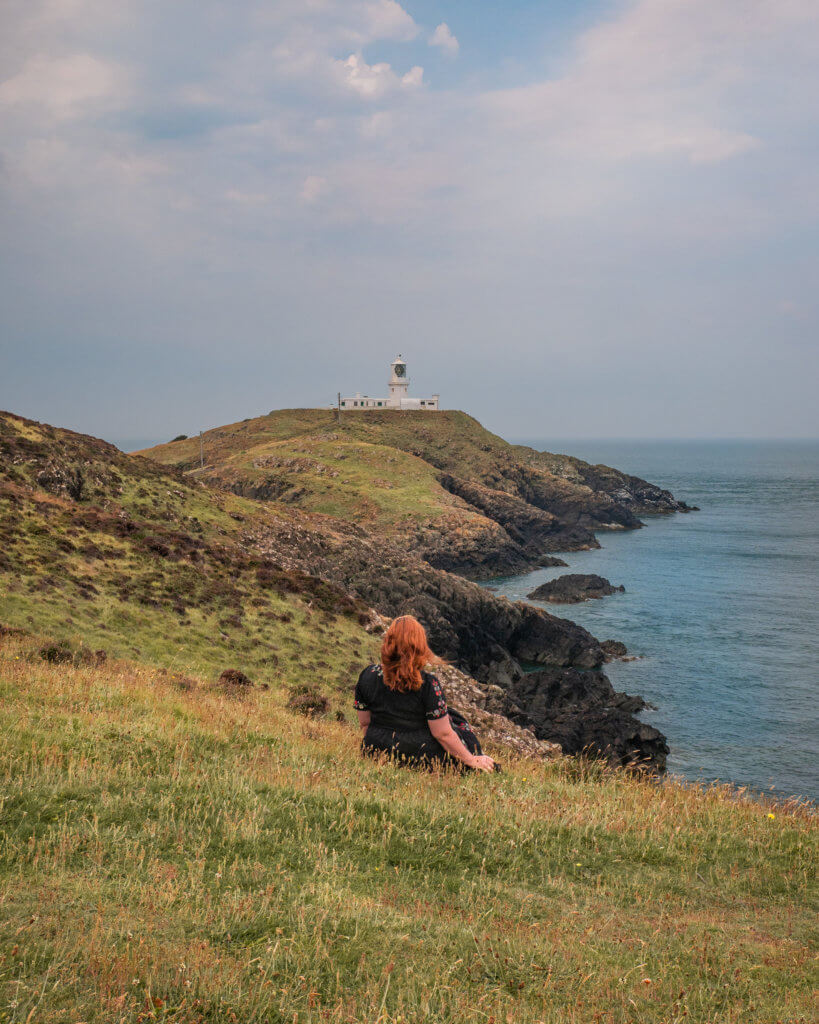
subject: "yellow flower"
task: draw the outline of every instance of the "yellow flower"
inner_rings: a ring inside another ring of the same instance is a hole
[[[775,814],[773,813],[768,813],[768,815],[767,815],[769,819],[773,819],[775,818]]]
[[[583,865],[582,864],[581,862],[577,862],[576,865],[577,866],[579,867]]]

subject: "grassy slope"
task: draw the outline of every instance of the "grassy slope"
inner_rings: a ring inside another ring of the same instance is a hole
[[[345,413],[339,424],[333,412],[319,409],[288,409],[274,411],[267,415],[216,428],[204,433],[205,462],[216,462],[258,444],[301,437],[334,435],[343,440],[381,444],[402,450],[411,450],[434,465],[454,470],[469,467],[476,475],[492,466],[498,455],[514,454],[518,449],[481,426],[474,418],[460,411],[445,411],[438,413],[374,411],[361,414]],[[170,465],[196,466],[199,460],[199,437],[158,446],[147,450],[152,459]]]
[[[815,823],[799,807],[772,810],[715,790],[705,792],[582,770],[570,762],[509,764],[502,776],[438,777],[360,762],[352,732],[339,723],[297,720],[261,694],[237,702],[206,688],[182,693],[155,670],[123,661],[100,668],[43,665],[31,641],[6,637],[0,644],[0,920],[0,1020],[11,1022],[181,1021],[258,1022],[526,1022],[631,1024],[811,1021],[809,967],[815,917]]]
[[[411,411],[372,410],[360,413],[344,413],[339,424],[333,411],[319,409],[274,409],[270,414],[215,428],[204,433],[205,463],[217,465],[258,445],[277,441],[331,438],[349,442],[360,441],[412,453],[440,470],[503,489],[510,488],[502,475],[512,467],[520,466],[552,476],[555,489],[587,491],[579,470],[587,464],[568,456],[544,452],[510,443],[486,429],[475,419],[462,411],[448,410],[435,413]],[[141,453],[163,464],[194,468],[200,464],[200,440],[196,437],[150,448]]]
[[[0,477],[0,622],[120,657],[131,657],[181,672],[215,676],[226,667],[237,667],[286,694],[288,690],[309,685],[325,692],[339,712],[349,714],[347,692],[351,672],[374,655],[378,645],[358,621],[361,609],[343,595],[298,574],[271,572],[242,545],[241,534],[249,522],[259,531],[289,523],[287,512],[176,479],[146,461],[121,455],[101,442],[96,452],[88,439],[7,416],[0,417],[0,439],[14,455]],[[80,465],[84,467],[87,494],[82,502],[37,488],[37,474],[59,472]],[[314,529],[331,529],[317,522]]]
[[[204,434],[205,479],[261,481],[272,470],[277,477],[284,477],[292,489],[281,496],[309,508],[357,520],[362,514],[370,526],[400,530],[409,518],[427,520],[444,516],[461,520],[466,529],[495,530],[494,524],[445,491],[436,480],[440,470],[503,489],[511,488],[503,473],[523,464],[550,473],[558,473],[559,463],[538,453],[512,445],[483,428],[475,419],[458,410],[437,413],[377,411],[343,414],[340,424],[333,413],[322,409],[291,409],[213,429]],[[158,463],[190,470],[199,466],[200,439],[194,438],[154,447],[143,452]],[[275,454],[307,463],[301,467],[265,466],[262,462]],[[588,492],[577,480],[567,485],[562,472],[551,481],[557,493],[564,489]],[[325,471],[328,464],[341,473],[331,477]],[[344,462],[332,458],[344,451]]]
[[[443,489],[437,481],[433,468],[421,459],[385,445],[307,437],[255,445],[250,451],[231,456],[219,466],[219,481],[229,488],[234,480],[261,486],[272,470],[277,476],[277,491],[274,497],[320,513],[358,522],[377,529],[390,525],[402,529],[418,521],[452,514],[455,509],[465,518],[483,519],[463,509],[463,503]],[[207,472],[200,477],[208,480]]]

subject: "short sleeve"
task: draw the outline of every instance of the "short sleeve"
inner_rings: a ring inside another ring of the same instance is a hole
[[[369,701],[366,684],[366,680],[370,673],[371,667],[363,669],[356,684],[353,703],[356,710],[364,711],[369,710]]]
[[[430,674],[426,676],[422,692],[425,714],[427,719],[440,719],[448,714],[448,709],[440,682],[435,675]]]

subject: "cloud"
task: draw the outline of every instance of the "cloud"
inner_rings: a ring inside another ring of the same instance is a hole
[[[459,42],[446,23],[442,21],[435,29],[429,39],[429,45],[437,47],[450,56],[456,56],[459,50]]]
[[[51,58],[40,54],[30,57],[18,73],[0,83],[0,107],[37,108],[59,119],[76,117],[92,105],[98,112],[102,106],[121,101],[127,92],[127,76],[123,68],[110,61],[100,59],[87,53],[79,53],[68,56]]]
[[[408,72],[400,77],[394,72],[390,64],[385,62],[369,65],[360,54],[352,54],[345,60],[334,61],[343,84],[363,98],[368,100],[381,98],[386,94],[403,86],[413,88],[421,85],[423,77],[423,67],[415,66]]]
[[[423,67],[415,65],[410,70],[410,71],[403,75],[401,81],[404,86],[413,87],[417,87],[422,84],[424,71]]]
[[[412,17],[394,0],[375,0],[375,2],[365,3],[363,7],[366,29],[372,40],[385,39],[391,39],[401,41],[409,41],[415,38],[419,30]]]
[[[307,203],[313,203],[325,193],[327,189],[327,182],[325,178],[317,175],[308,175],[304,180],[300,193],[301,199]]]
[[[575,57],[561,77],[485,94],[482,102],[488,114],[505,134],[526,133],[549,144],[553,151],[592,159],[617,161],[681,156],[694,163],[719,163],[757,149],[764,142],[748,127],[759,122],[758,113],[745,108],[744,92],[755,91],[755,80],[779,50],[785,60],[783,43],[803,32],[819,29],[816,6],[800,0],[775,7],[759,0],[742,3],[732,0],[715,5],[705,0],[640,0],[584,33],[578,40]]]

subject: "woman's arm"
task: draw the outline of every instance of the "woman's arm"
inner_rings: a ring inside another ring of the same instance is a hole
[[[489,757],[482,755],[473,755],[466,747],[453,729],[448,714],[441,718],[428,720],[428,725],[433,736],[449,754],[461,761],[469,767],[481,769],[487,771],[492,771],[495,762]]]
[[[368,709],[367,711],[357,710],[357,713],[360,725],[361,731],[365,733],[371,721],[371,713]]]

